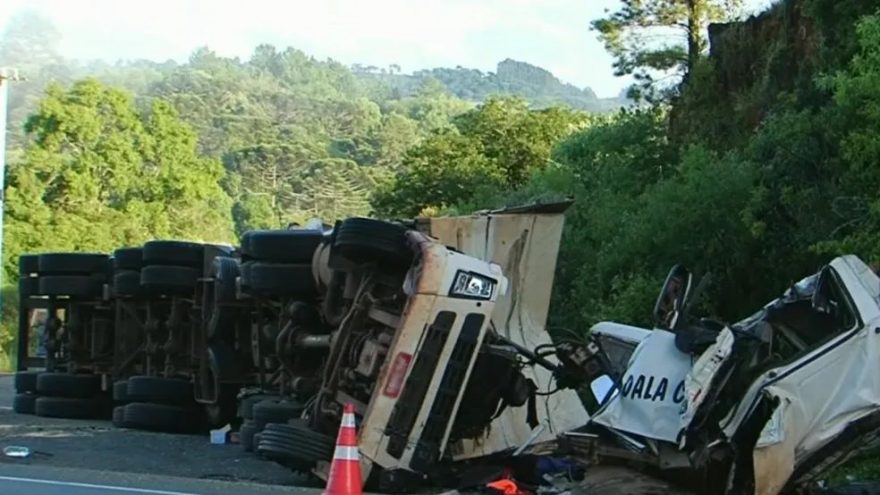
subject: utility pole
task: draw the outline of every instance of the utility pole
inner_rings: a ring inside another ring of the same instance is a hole
[[[0,286],[2,286],[2,268],[3,234],[3,219],[5,208],[5,168],[6,146],[7,124],[7,113],[8,87],[10,82],[24,80],[19,75],[18,70],[10,68],[0,67]],[[0,297],[0,309],[4,301]]]

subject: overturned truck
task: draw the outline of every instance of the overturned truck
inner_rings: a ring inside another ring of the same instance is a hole
[[[581,425],[589,419],[573,389],[550,394],[554,356],[540,357],[551,369],[536,367],[528,360],[553,347],[545,323],[566,203],[452,217],[393,222],[353,217],[331,226],[245,233],[238,248],[174,241],[153,241],[108,255],[65,254],[65,270],[90,286],[80,294],[73,286],[49,295],[38,287],[55,272],[38,267],[23,269],[23,284],[38,286],[23,292],[19,357],[29,356],[29,317],[48,310],[51,321],[43,326],[49,354],[39,362],[19,361],[21,381],[50,378],[78,385],[58,392],[66,410],[53,413],[70,416],[74,404],[89,418],[114,405],[117,425],[184,432],[234,420],[236,408],[244,420],[240,430],[243,445],[293,468],[326,476],[343,405],[354,404],[360,428],[360,448],[367,477],[386,489],[408,490],[414,483],[448,479],[463,467],[553,441],[557,433]],[[19,390],[22,401],[48,402],[46,388],[23,383]],[[99,342],[100,353],[81,356],[66,349],[80,340]],[[100,315],[101,326],[78,324],[77,314]],[[50,260],[54,254],[23,257],[23,262]],[[100,266],[100,274],[82,264],[92,256]],[[25,371],[30,365],[46,371]]]
[[[409,492],[421,483],[453,484],[479,466],[503,465],[505,456],[554,443],[556,434],[583,424],[589,418],[574,390],[563,390],[550,394],[555,357],[543,358],[551,367],[535,367],[528,357],[554,346],[545,327],[557,253],[566,203],[480,213],[461,217],[420,219],[400,225],[355,218],[338,223],[315,253],[319,311],[294,301],[288,311],[289,317],[277,340],[291,345],[279,350],[288,376],[298,381],[318,379],[313,394],[296,393],[295,400],[306,402],[299,417],[283,423],[268,423],[258,434],[255,450],[298,469],[326,477],[344,404],[353,404],[359,428],[359,446],[366,481],[376,490]],[[304,357],[321,355],[321,367],[300,366]]]

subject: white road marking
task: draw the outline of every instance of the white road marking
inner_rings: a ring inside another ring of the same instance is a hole
[[[136,493],[154,495],[197,495],[189,492],[182,492],[122,487],[72,482],[57,481],[26,478],[0,476],[0,481],[10,481],[48,485],[73,487],[93,489],[98,489],[110,491]]]

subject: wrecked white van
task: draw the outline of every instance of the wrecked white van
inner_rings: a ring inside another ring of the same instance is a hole
[[[793,493],[815,485],[833,468],[860,451],[876,446],[880,425],[880,278],[855,255],[836,258],[817,273],[798,283],[750,317],[730,326],[710,320],[692,321],[687,312],[694,296],[689,272],[681,267],[673,269],[654,310],[658,328],[640,340],[625,372],[614,378],[615,392],[602,397],[603,402],[586,427],[561,435],[566,450],[588,467],[583,493],[636,495],[652,493],[761,494]]]

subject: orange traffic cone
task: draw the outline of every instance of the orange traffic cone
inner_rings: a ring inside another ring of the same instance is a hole
[[[354,413],[354,406],[346,403],[337,439],[336,446],[328,477],[328,482],[323,495],[362,495],[362,480]]]

